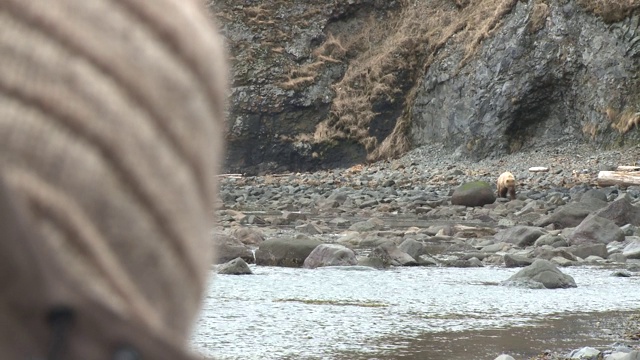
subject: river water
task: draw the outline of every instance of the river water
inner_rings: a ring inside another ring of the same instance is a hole
[[[542,350],[566,346],[593,345],[594,341],[607,341],[606,323],[594,320],[604,318],[616,322],[624,318],[628,312],[640,309],[640,277],[611,277],[613,270],[587,266],[562,268],[563,272],[574,277],[578,287],[573,289],[533,290],[499,286],[501,282],[519,270],[496,267],[473,268],[401,267],[383,271],[357,267],[304,269],[252,266],[253,276],[214,275],[210,284],[209,291],[192,338],[193,347],[199,353],[219,359],[417,359],[439,358],[456,359],[493,359],[503,351],[525,355],[537,354]]]

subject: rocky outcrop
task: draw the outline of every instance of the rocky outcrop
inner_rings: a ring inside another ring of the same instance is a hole
[[[344,246],[336,244],[320,244],[311,252],[304,262],[303,267],[308,268],[314,268],[326,266],[348,266],[357,265],[358,262],[354,251]]]
[[[299,236],[293,238],[285,237],[268,239],[261,243],[255,253],[257,265],[272,266],[297,267],[302,267],[305,260],[314,249],[323,242],[303,236]]]
[[[512,276],[502,284],[509,286],[519,286],[537,288],[543,287],[541,288],[551,289],[562,288],[577,287],[574,279],[570,276],[562,273],[552,262],[542,259],[538,259],[531,265],[524,268]]]
[[[217,269],[217,274],[234,275],[244,275],[253,274],[247,263],[241,258],[237,258],[230,261],[220,265]]]
[[[495,202],[496,197],[491,187],[487,182],[481,181],[476,181],[464,184],[455,189],[452,195],[451,202],[454,205],[462,205],[472,207],[481,206]]]
[[[407,2],[369,0],[321,2],[293,1],[256,2],[223,0],[210,3],[211,10],[222,22],[232,56],[233,78],[226,168],[230,171],[251,173],[346,166],[366,160],[398,155],[413,147],[440,142],[460,156],[478,158],[509,153],[540,145],[584,141],[609,147],[640,138],[638,131],[630,131],[640,120],[640,54],[638,6],[631,2],[621,8],[598,8],[589,0],[482,1],[466,2],[441,1]]]

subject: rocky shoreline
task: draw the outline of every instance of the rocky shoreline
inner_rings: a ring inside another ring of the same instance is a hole
[[[217,216],[221,226],[212,235],[218,249],[218,271],[222,273],[247,273],[246,263],[277,266],[310,267],[341,265],[383,268],[390,266],[493,266],[522,267],[519,273],[525,279],[510,279],[504,285],[550,288],[572,286],[570,280],[562,277],[562,267],[586,265],[606,267],[616,276],[640,277],[640,186],[598,188],[596,180],[599,171],[615,169],[619,165],[638,165],[640,147],[602,151],[583,144],[566,143],[557,147],[543,146],[501,158],[470,162],[437,146],[421,147],[396,160],[312,173],[278,174],[254,177],[231,174],[222,175]],[[610,349],[587,350],[573,354],[574,358],[637,359],[640,330],[638,316],[631,316],[629,320],[612,329],[620,343]],[[504,171],[511,171],[517,179],[517,200],[495,199],[496,179]],[[541,352],[540,359],[570,358],[568,353]],[[479,188],[460,195],[460,185],[484,181]],[[452,197],[455,204],[475,203],[479,197],[485,199],[482,206],[452,205]],[[545,171],[529,171],[533,167],[544,167]],[[547,269],[556,270],[558,274],[550,277]]]

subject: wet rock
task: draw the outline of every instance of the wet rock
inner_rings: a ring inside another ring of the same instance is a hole
[[[531,259],[523,256],[511,254],[505,254],[503,257],[504,263],[507,268],[519,267],[523,267],[531,265],[534,261],[534,259]]]
[[[515,226],[501,231],[495,235],[496,242],[505,242],[513,244],[519,247],[524,247],[532,245],[539,237],[545,234],[543,230],[537,227],[525,226]]]
[[[568,243],[564,237],[557,235],[545,234],[541,236],[534,242],[534,246],[538,247],[546,245],[553,247],[559,247],[568,246]]]
[[[624,196],[612,202],[606,207],[599,210],[593,214],[613,221],[616,225],[621,226],[628,224],[631,224],[635,226],[640,226],[640,207],[634,206],[632,205],[628,196]]]
[[[357,265],[360,266],[370,267],[376,269],[384,269],[391,266],[387,263],[381,258],[373,256],[368,256],[366,257],[358,257],[358,261]]]
[[[471,207],[482,206],[488,204],[495,203],[496,197],[489,183],[482,181],[476,181],[464,184],[455,189],[451,198],[451,203],[454,205],[461,205]]]
[[[633,351],[629,352],[614,352],[604,357],[604,360],[640,360],[640,351]]]
[[[305,268],[314,268],[326,266],[344,266],[357,265],[358,263],[355,252],[352,250],[344,246],[336,244],[320,244],[313,250],[305,260],[303,266]]]
[[[622,252],[623,255],[628,259],[640,259],[640,239],[636,237],[634,237],[635,239],[629,242],[624,248]]]
[[[212,237],[215,248],[216,246],[214,264],[220,264],[225,263],[239,257],[243,259],[245,262],[252,263],[254,262],[254,256],[251,249],[234,237],[221,233],[214,233]]]
[[[579,349],[575,350],[570,353],[570,359],[592,360],[596,360],[600,358],[599,357],[601,353],[600,351],[594,348],[590,347],[586,347]]]
[[[406,253],[402,251],[392,242],[387,242],[373,249],[369,256],[377,258],[382,259],[383,263],[393,266],[414,266],[418,265],[415,259]]]
[[[401,243],[398,247],[400,250],[406,253],[414,259],[418,259],[421,255],[425,254],[425,249],[424,244],[420,242],[413,239],[407,239]]]
[[[243,227],[237,227],[231,230],[231,234],[235,237],[242,243],[246,245],[258,245],[264,241],[264,235],[261,230],[257,228]]]
[[[567,249],[568,252],[575,256],[586,260],[589,256],[596,256],[602,258],[608,258],[608,253],[607,248],[605,244],[583,244],[579,245],[572,246]]]
[[[606,206],[606,202],[599,207],[580,202],[574,202],[563,206],[558,209],[553,213],[544,217],[535,223],[536,226],[543,227],[553,224],[555,228],[559,229],[578,226],[590,213]]]
[[[365,221],[358,222],[353,224],[349,227],[349,230],[360,232],[364,232],[376,230],[379,230],[383,228],[384,224],[380,219],[374,218],[372,218]]]
[[[274,238],[265,240],[255,252],[256,260],[256,265],[273,266],[296,267],[302,267],[307,256],[319,245],[323,242],[303,236],[299,236],[294,238],[290,237]]]
[[[480,260],[474,257],[475,258],[467,259],[448,259],[441,261],[441,265],[449,267],[463,268],[478,267],[482,267],[485,265]]]
[[[598,201],[603,202],[607,202],[607,196],[603,191],[596,189],[590,189],[580,195],[579,197],[579,201],[584,202],[590,201],[591,199],[595,199]]]
[[[577,287],[575,281],[572,277],[561,272],[554,264],[547,260],[536,259],[533,264],[524,268],[512,276],[502,284],[505,285],[516,285],[520,282],[525,281],[524,283],[535,282],[542,284],[544,288],[551,289],[562,288]]]
[[[534,255],[538,258],[543,259],[550,260],[557,257],[561,257],[573,262],[578,260],[573,254],[569,253],[566,249],[562,248],[555,248],[544,246],[545,247],[536,248],[534,251]]]
[[[623,231],[613,221],[594,215],[590,215],[583,220],[568,237],[569,243],[574,245],[588,243],[600,243],[607,244],[616,241],[623,241],[625,237]]]
[[[630,277],[633,275],[630,272],[626,271],[620,271],[613,272],[611,276],[616,277]]]
[[[487,245],[481,248],[481,252],[493,253],[510,250],[509,249],[514,245],[504,242],[498,242],[493,244]]]
[[[220,265],[217,269],[217,274],[236,275],[242,275],[253,274],[247,263],[241,258],[237,258],[230,261]]]
[[[300,225],[295,227],[296,231],[307,234],[311,235],[315,235],[322,234],[324,233],[323,229],[317,225],[311,223],[307,223],[307,224]]]
[[[506,354],[502,354],[500,355],[493,360],[516,360],[511,356]]]

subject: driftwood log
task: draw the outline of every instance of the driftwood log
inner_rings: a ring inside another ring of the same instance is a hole
[[[600,171],[597,178],[597,184],[602,187],[618,185],[621,186],[625,186],[640,185],[640,172],[634,171]]]
[[[209,237],[216,194],[216,170],[221,159],[226,81],[223,48],[201,0],[52,0],[46,1],[0,0],[0,197],[0,352],[2,359],[132,359],[179,360],[190,358],[187,349],[191,328],[201,304],[213,252]]]

